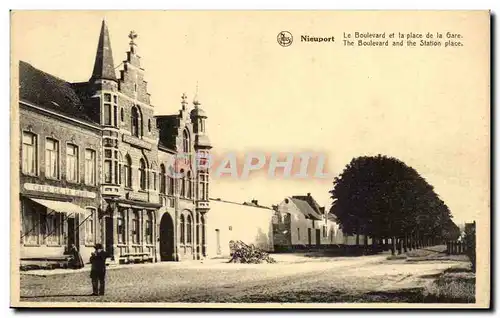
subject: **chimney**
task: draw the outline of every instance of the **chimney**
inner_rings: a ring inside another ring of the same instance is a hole
[[[257,206],[258,206],[258,200],[253,199],[251,202],[253,202],[251,203]]]
[[[311,197],[311,193],[307,193],[307,196],[310,197]]]

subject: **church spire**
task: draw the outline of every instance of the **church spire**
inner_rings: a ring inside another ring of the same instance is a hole
[[[103,20],[101,28],[95,61],[94,67],[91,79],[104,79],[117,81],[114,65],[111,46],[110,42],[110,38],[107,26],[105,20]]]

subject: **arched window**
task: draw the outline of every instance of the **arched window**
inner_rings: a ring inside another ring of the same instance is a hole
[[[125,156],[124,169],[124,175],[125,187],[131,188],[132,186],[132,170],[131,168],[132,164],[130,156],[128,154]]]
[[[187,225],[186,229],[187,233],[187,244],[191,244],[192,242],[192,225],[191,216],[189,215],[187,215]]]
[[[183,170],[181,170],[182,177],[181,180],[181,184],[180,195],[181,197],[185,197],[186,195],[186,177]]]
[[[170,195],[174,195],[174,178],[172,176],[168,176],[168,194]]]
[[[180,218],[180,232],[181,230],[180,237],[180,242],[181,244],[185,244],[185,222],[184,215],[181,215]]]
[[[147,185],[146,170],[146,165],[144,159],[141,158],[140,161],[139,173],[140,187],[141,190],[146,190]]]
[[[189,153],[190,145],[189,134],[187,129],[185,129],[183,133],[183,152],[185,153]]]
[[[188,198],[192,198],[192,180],[191,171],[188,171],[187,176],[187,184],[188,182],[187,187],[188,187],[187,192],[187,196]]]
[[[162,194],[166,194],[166,170],[164,164],[161,164],[160,167],[160,191]]]
[[[131,117],[131,130],[132,135],[136,137],[140,137],[142,135],[141,132],[142,129],[140,112],[136,106],[134,106],[133,108],[132,106]]]
[[[157,167],[155,163],[154,162],[151,166],[151,172],[152,178],[150,184],[150,188],[156,191],[157,189]]]

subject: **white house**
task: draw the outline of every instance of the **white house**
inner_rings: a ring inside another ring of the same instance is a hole
[[[247,244],[252,244],[266,251],[273,251],[272,219],[274,212],[271,208],[258,205],[258,201],[254,200],[250,203],[239,203],[227,201],[219,199],[210,199],[211,209],[207,219],[207,246],[209,258],[222,257],[226,257],[230,255],[229,242],[232,240],[236,241],[240,240]]]
[[[337,223],[334,215],[325,212],[325,208],[320,206],[309,192],[306,196],[296,196],[286,197],[279,205],[275,207],[275,213],[273,219],[273,238],[276,250],[291,250],[306,247],[317,247],[333,245],[356,245],[356,237],[346,235],[342,232]],[[364,243],[364,237],[360,235],[359,241]],[[371,239],[369,238],[367,243],[371,244]]]

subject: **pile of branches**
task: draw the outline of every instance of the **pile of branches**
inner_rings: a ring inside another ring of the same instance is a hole
[[[245,263],[250,264],[273,263],[277,263],[269,254],[253,245],[254,244],[248,245],[241,241],[230,241],[231,259],[228,263]]]

